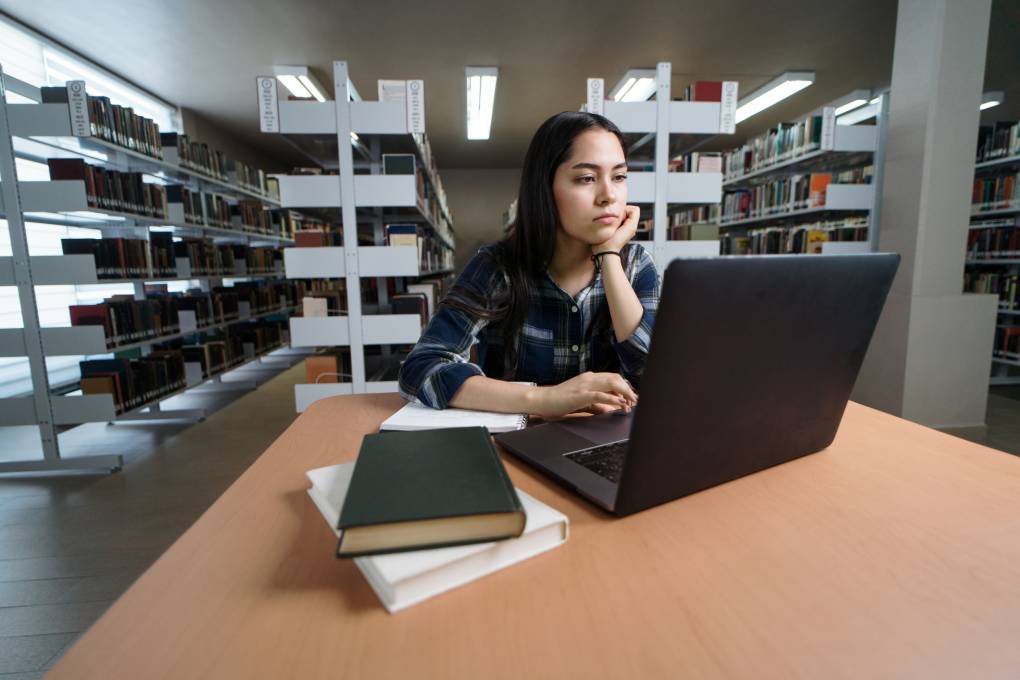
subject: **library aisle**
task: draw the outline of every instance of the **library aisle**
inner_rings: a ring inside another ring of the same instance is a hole
[[[9,680],[7,674],[19,679],[39,677],[85,629],[216,500],[296,417],[292,404],[294,386],[304,380],[304,368],[299,364],[238,399],[220,396],[214,401],[232,400],[199,424],[157,425],[84,426],[70,445],[71,455],[116,444],[124,451],[125,467],[119,475],[76,474],[53,477],[28,476],[0,483],[0,679]],[[216,406],[209,399],[188,395],[180,406]]]

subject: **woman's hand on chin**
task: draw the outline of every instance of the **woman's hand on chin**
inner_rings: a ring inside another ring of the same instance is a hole
[[[623,220],[611,237],[603,242],[591,246],[591,250],[592,254],[608,251],[620,252],[627,243],[635,236],[640,215],[640,210],[637,206],[627,205],[624,209],[624,213]]]

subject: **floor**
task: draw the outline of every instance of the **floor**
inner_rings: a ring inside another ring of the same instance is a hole
[[[124,454],[125,466],[119,474],[102,475],[75,473],[56,475],[38,473],[0,476],[0,680],[25,680],[39,678],[130,584],[192,524],[295,418],[293,385],[304,380],[304,368],[299,364],[238,398],[237,393],[190,394],[167,403],[167,408],[219,408],[204,421],[196,424],[93,424],[76,428],[60,436],[65,456],[116,452]],[[36,428],[0,428],[4,431],[1,457],[22,457],[38,445]]]
[[[0,680],[38,679],[123,591],[245,470],[293,420],[293,385],[305,379],[300,364],[218,410],[201,423],[192,426],[98,425],[79,428],[66,435],[68,450],[80,455],[117,450],[125,453],[125,468],[120,474],[0,477]],[[1020,386],[994,389],[989,399],[988,432],[973,439],[1020,456]],[[225,397],[205,397],[207,406],[222,406]],[[189,397],[192,401],[178,407],[195,407],[203,397]],[[4,453],[13,448],[5,437]]]

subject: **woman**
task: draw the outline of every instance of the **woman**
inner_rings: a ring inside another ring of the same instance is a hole
[[[402,397],[436,408],[453,407],[554,417],[583,410],[595,413],[632,409],[647,354],[659,296],[659,277],[651,258],[642,246],[629,243],[636,231],[639,209],[627,204],[627,168],[621,131],[605,117],[588,113],[562,112],[544,122],[531,141],[522,171],[517,216],[503,241],[481,249],[466,266],[400,370],[399,385]],[[478,364],[469,362],[470,350],[477,344]],[[535,382],[535,386],[505,381]]]

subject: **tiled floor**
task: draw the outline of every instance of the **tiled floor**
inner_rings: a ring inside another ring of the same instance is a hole
[[[79,453],[116,450],[127,453],[123,473],[103,476],[87,475],[0,477],[0,680],[38,679],[129,585],[224,491],[293,420],[293,384],[304,379],[300,365],[211,415],[206,421],[193,426],[97,425],[79,429],[66,448]],[[988,430],[981,442],[1020,455],[1020,387],[995,389],[989,399]],[[4,451],[11,449],[5,438]]]

